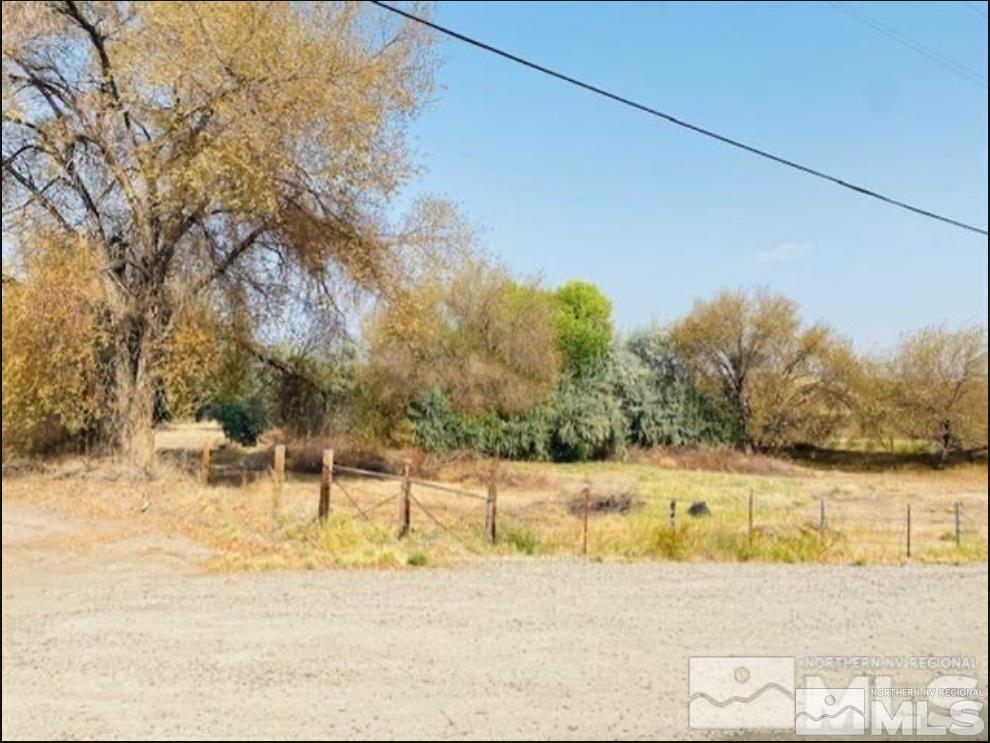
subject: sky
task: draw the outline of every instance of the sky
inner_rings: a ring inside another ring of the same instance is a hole
[[[932,323],[987,325],[988,239],[912,214],[760,159],[565,84],[454,40],[441,42],[437,92],[410,132],[421,171],[408,190],[452,199],[478,230],[483,245],[523,276],[539,277],[550,288],[573,278],[594,282],[611,298],[619,331],[674,319],[723,288],[768,288],[796,299],[807,321],[826,321],[863,351],[884,350],[913,328]],[[988,221],[988,91],[826,3],[637,3],[439,2],[435,21],[465,34],[703,126],[918,205],[985,228]],[[848,3],[898,32],[987,76],[987,32],[986,3]]]

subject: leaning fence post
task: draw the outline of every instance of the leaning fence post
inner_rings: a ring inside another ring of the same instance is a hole
[[[402,494],[400,500],[400,526],[398,534],[398,538],[404,538],[410,533],[411,527],[411,491],[410,468],[411,463],[409,459],[404,459],[403,463],[402,486]]]
[[[752,542],[754,533],[754,495],[752,490],[750,488],[748,502],[748,536],[749,542]]]
[[[274,447],[272,475],[273,481],[273,499],[272,504],[273,518],[277,518],[279,510],[285,474],[285,446],[280,444]]]
[[[327,449],[323,451],[318,516],[320,522],[325,521],[329,515],[334,455],[333,449]]]
[[[486,501],[486,516],[485,531],[486,537],[490,543],[494,544],[496,541],[496,523],[497,501],[497,487],[495,478],[493,476],[488,485],[488,493]]]
[[[911,558],[911,506],[908,502],[906,510],[906,549],[907,557]]]
[[[588,556],[588,536],[589,526],[590,504],[590,486],[585,486],[582,491],[582,555]]]
[[[203,443],[201,450],[199,480],[203,485],[208,484],[211,464],[211,453],[210,444],[208,441]]]
[[[961,545],[961,502],[957,500],[954,504],[955,537],[956,546],[958,549]]]
[[[820,537],[824,537],[826,528],[826,505],[824,496],[820,496],[819,530]]]
[[[280,485],[284,481],[285,473],[285,461],[286,449],[284,445],[277,445],[274,447],[273,468],[273,476],[276,482]]]

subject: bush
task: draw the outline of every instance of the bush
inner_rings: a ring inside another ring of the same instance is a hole
[[[456,409],[449,397],[436,386],[409,405],[408,416],[416,443],[426,450],[442,452],[467,448],[487,455],[513,459],[580,461],[624,454],[627,443],[648,447],[662,445],[675,446],[736,441],[736,429],[721,409],[695,388],[663,334],[647,333],[634,336],[625,348],[614,349],[602,359],[587,362],[583,369],[566,373],[545,401],[518,415],[473,414]]]
[[[494,413],[481,416],[466,414],[454,410],[448,398],[438,388],[433,388],[410,405],[408,414],[417,444],[427,451],[445,452],[457,449],[470,449],[486,455],[512,459],[543,460],[550,458],[550,440],[552,432],[547,409],[539,406],[522,416],[501,417]]]
[[[554,395],[553,412],[554,425],[552,446],[554,459],[560,461],[582,461],[593,458],[603,458],[613,454],[625,452],[625,444],[628,433],[628,425],[618,398],[614,393],[610,371],[610,363],[599,363],[586,371],[566,377]]]
[[[253,397],[244,400],[225,402],[213,405],[210,409],[210,414],[221,426],[227,438],[241,445],[252,446],[256,444],[259,437],[268,426],[268,417],[263,404],[260,399]]]
[[[3,450],[34,454],[50,452],[101,431],[107,422],[109,406],[105,393],[107,337],[100,324],[103,307],[96,266],[86,251],[72,244],[65,244],[42,235],[37,237],[38,247],[25,262],[19,278],[8,277],[5,265],[2,299],[2,409]]]
[[[437,388],[431,388],[428,392],[415,401],[410,406],[408,415],[414,431],[417,443],[426,451],[445,452],[466,446],[466,439],[462,416],[458,415],[452,408],[448,398]]]
[[[634,335],[626,344],[626,348],[617,352],[613,369],[614,383],[629,422],[630,442],[644,447],[661,446],[681,446],[702,443],[728,443],[738,440],[737,427],[715,402],[710,400],[694,386],[690,377],[663,331],[649,331]]]
[[[609,382],[603,369],[566,377],[546,404],[537,406],[524,415],[503,417],[493,412],[482,416],[466,414],[453,409],[445,395],[435,388],[410,405],[409,416],[417,442],[424,450],[443,452],[464,447],[486,455],[511,459],[573,461],[580,461],[624,451],[627,428],[620,406],[612,394]]]

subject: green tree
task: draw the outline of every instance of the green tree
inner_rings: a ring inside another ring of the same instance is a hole
[[[607,297],[593,284],[581,281],[571,281],[556,290],[553,295],[557,308],[556,318],[557,326],[557,344],[565,369],[572,372],[581,372],[589,369],[606,357],[612,344],[613,330],[611,317],[612,307]]]

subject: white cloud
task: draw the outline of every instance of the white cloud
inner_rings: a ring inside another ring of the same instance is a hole
[[[812,242],[784,241],[772,248],[756,253],[755,258],[758,263],[769,264],[775,264],[793,261],[805,255],[813,248]]]

